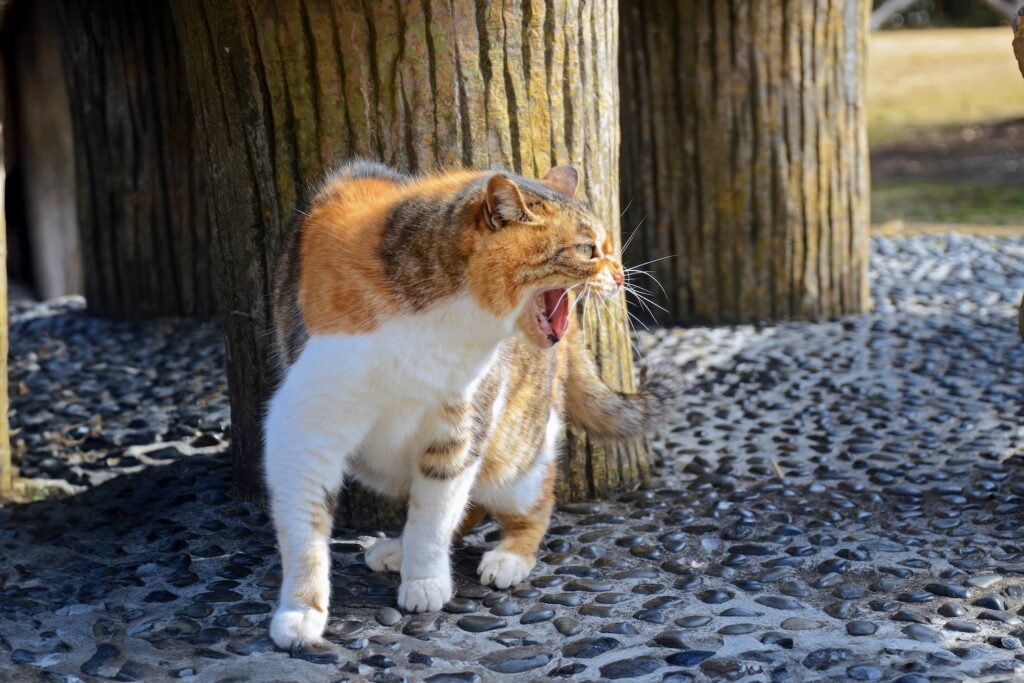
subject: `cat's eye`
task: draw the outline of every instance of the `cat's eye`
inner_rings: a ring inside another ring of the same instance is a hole
[[[587,259],[592,259],[594,252],[594,247],[591,245],[576,245],[576,253],[580,256]]]

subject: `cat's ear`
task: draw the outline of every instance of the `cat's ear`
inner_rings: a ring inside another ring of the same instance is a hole
[[[501,173],[490,177],[487,187],[484,205],[485,214],[488,222],[492,229],[498,229],[511,222],[518,222],[525,223],[533,221],[534,217],[528,209],[519,187],[509,178]]]
[[[570,198],[574,198],[578,187],[579,176],[577,171],[572,165],[564,165],[551,168],[543,179],[544,184],[559,193]]]

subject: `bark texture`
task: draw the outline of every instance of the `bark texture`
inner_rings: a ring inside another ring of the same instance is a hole
[[[623,0],[620,62],[622,91],[624,235],[640,226],[626,254],[627,265],[664,258],[647,266],[668,293],[667,311],[655,317],[675,321],[734,322],[787,318],[820,318],[863,311],[869,306],[867,270],[869,229],[868,171],[864,105],[866,35],[871,3],[866,0],[741,0],[694,2],[687,0]],[[635,281],[662,296],[658,287],[638,276]]]
[[[90,310],[111,317],[138,318],[165,315],[211,315],[215,310],[210,248],[211,236],[202,163],[187,86],[167,0],[136,2],[129,0],[57,0],[56,6],[73,129],[77,209],[84,267],[84,287]]]
[[[618,226],[618,94],[616,85],[617,7],[613,0],[580,3],[563,0],[511,0],[505,3],[395,0],[368,3],[354,1],[185,0],[173,6],[209,167],[231,385],[235,471],[242,493],[253,497],[260,493],[261,407],[276,381],[267,359],[270,273],[297,203],[328,167],[356,154],[415,171],[443,166],[504,167],[529,175],[544,173],[553,164],[572,163],[582,171],[583,192],[612,227]],[[602,447],[588,442],[584,435],[571,435],[562,478],[563,499],[592,498],[639,482],[647,471],[646,451],[638,444]],[[622,315],[593,313],[590,334],[608,382],[632,390],[631,358]],[[340,516],[346,523],[385,526],[398,523],[392,510],[354,494]]]

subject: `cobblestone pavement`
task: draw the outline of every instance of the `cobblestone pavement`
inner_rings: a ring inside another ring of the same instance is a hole
[[[72,304],[15,312],[12,373],[23,470],[53,477],[76,478],[77,496],[0,509],[0,679],[272,681],[402,680],[465,681],[554,679],[951,681],[1024,679],[1024,430],[1024,347],[1016,335],[1015,303],[1024,287],[1024,238],[916,237],[873,242],[873,313],[832,322],[721,329],[660,330],[640,335],[647,356],[673,359],[684,369],[683,406],[658,443],[657,480],[613,502],[561,506],[531,579],[509,591],[490,591],[474,583],[476,561],[496,537],[494,525],[484,525],[455,553],[459,592],[443,613],[411,617],[394,610],[396,577],[373,574],[363,564],[362,549],[373,540],[340,530],[334,544],[334,602],[324,650],[276,652],[265,632],[280,575],[270,525],[262,511],[229,498],[223,389],[216,336],[208,327],[118,326],[85,318]]]

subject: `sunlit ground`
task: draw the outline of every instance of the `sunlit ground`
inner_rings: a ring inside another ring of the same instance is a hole
[[[1024,82],[1012,54],[1010,31],[1006,28],[881,31],[869,37],[868,118],[872,157],[872,220],[874,224],[922,223],[1000,225],[1024,225],[1024,105]]]
[[[1024,82],[1014,60],[1011,46],[1012,34],[1007,28],[877,31],[869,38],[868,97],[869,138],[872,143],[891,142],[914,134],[916,128],[951,124],[966,125],[1024,116]]]

